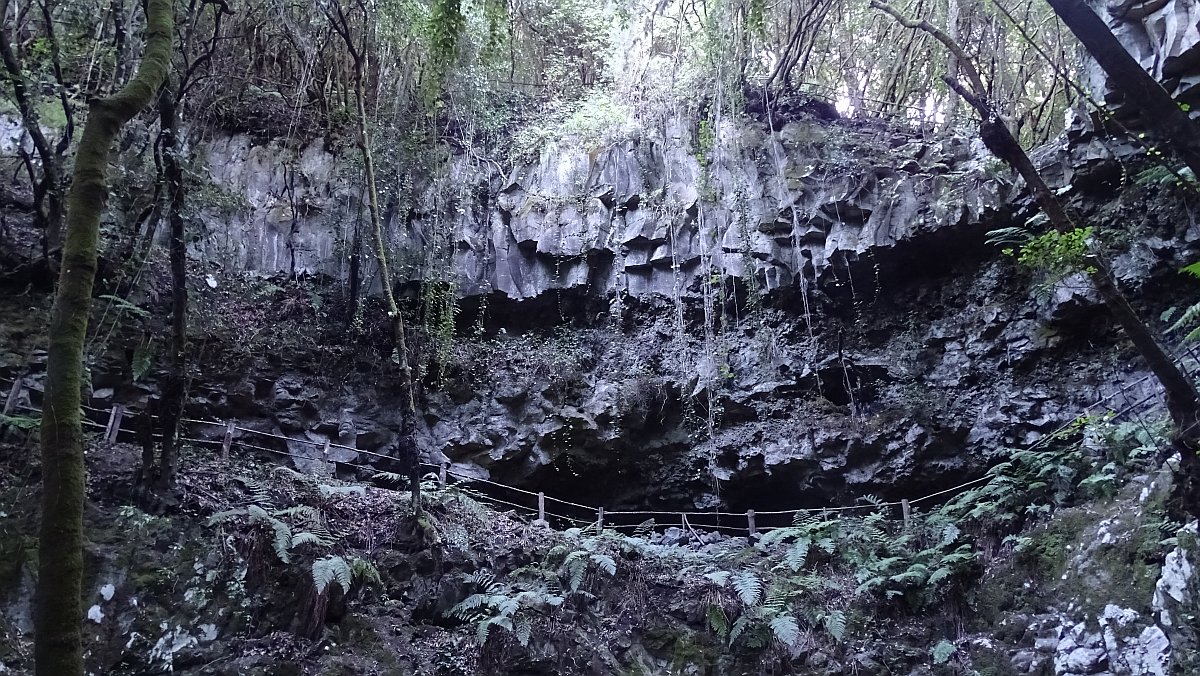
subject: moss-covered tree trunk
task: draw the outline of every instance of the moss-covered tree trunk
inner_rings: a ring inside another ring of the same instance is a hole
[[[366,78],[369,68],[368,22],[371,12],[363,0],[356,0],[349,12],[338,2],[332,2],[324,9],[332,27],[342,40],[351,60],[358,137],[357,142],[363,162],[366,184],[365,189],[369,216],[382,288],[393,333],[393,358],[399,367],[402,401],[401,447],[407,450],[411,457],[410,472],[414,508],[419,511],[419,464],[414,436],[417,411],[418,377],[414,368],[415,360],[410,353],[403,315],[396,301],[385,239],[381,207],[377,184],[375,160],[371,142],[369,120],[366,104]],[[356,31],[352,16],[356,13],[361,15],[361,24]]]
[[[87,121],[79,143],[66,210],[66,227],[58,288],[50,320],[44,407],[41,429],[42,461],[42,511],[39,538],[39,561],[34,613],[35,645],[35,672],[37,676],[79,676],[83,675],[82,630],[83,515],[86,497],[84,453],[80,415],[84,347],[98,257],[99,221],[107,200],[107,171],[111,148],[122,126],[149,105],[154,99],[170,68],[175,18],[170,0],[147,0],[146,51],[136,77],[116,95],[91,102]]]
[[[163,173],[166,185],[167,214],[170,232],[169,254],[172,285],[172,317],[167,376],[163,387],[160,426],[162,437],[161,453],[158,468],[158,487],[165,490],[171,487],[178,464],[177,433],[183,410],[186,388],[187,353],[187,331],[186,245],[183,212],[185,201],[185,186],[178,139],[178,120],[175,89],[167,82],[160,91],[159,104]],[[143,468],[144,476],[150,477],[149,467]]]

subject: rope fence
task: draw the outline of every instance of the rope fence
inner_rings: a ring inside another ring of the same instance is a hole
[[[440,486],[466,484],[465,492],[473,498],[535,516],[538,523],[549,524],[549,517],[568,524],[618,529],[655,529],[670,525],[669,520],[685,530],[701,529],[754,536],[778,527],[757,526],[756,519],[820,513],[833,516],[856,511],[899,507],[904,521],[909,522],[913,505],[958,492],[991,479],[988,474],[918,498],[860,504],[778,510],[734,512],[706,511],[607,510],[524,489],[457,471],[448,463],[437,464],[416,462],[416,471],[436,474]],[[221,459],[227,462],[232,447],[300,460],[323,468],[332,476],[339,465],[379,475],[380,468],[329,458],[330,450],[348,451],[358,455],[402,463],[402,458],[335,443],[330,439],[296,438],[237,425],[234,421],[202,420],[180,417],[180,424],[214,427],[223,429],[222,439],[178,435],[181,442],[220,448]],[[123,427],[126,421],[142,418],[152,425],[158,416],[117,404],[107,411],[87,405],[81,407],[84,412],[107,417],[107,424],[102,424],[84,414],[80,422],[89,428],[103,430],[104,443],[115,444],[120,432],[135,434],[139,431]],[[1122,396],[1127,404],[1120,412],[1110,412],[1115,419],[1137,409],[1161,393],[1158,387],[1135,402],[1129,403],[1128,391],[1154,378],[1148,374],[1085,406],[1081,416]],[[21,402],[25,375],[11,379],[0,378],[0,393],[6,384],[10,390],[4,402],[3,414],[8,417],[19,411],[42,415],[42,409]],[[534,505],[508,500],[468,487],[477,484],[528,498]],[[1026,450],[1034,450],[1048,443],[1076,423],[1078,417],[1035,440]],[[289,445],[288,451],[247,442],[235,436],[280,440]],[[546,509],[547,502],[582,511],[590,518],[582,519]],[[317,449],[319,455],[304,455],[290,452],[290,444],[304,444]],[[727,519],[737,519],[739,526],[721,522]],[[625,523],[605,522],[606,517],[615,518]],[[151,439],[162,439],[162,434],[152,434]]]

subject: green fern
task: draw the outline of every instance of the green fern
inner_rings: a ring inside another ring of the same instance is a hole
[[[393,484],[405,484],[409,481],[409,477],[406,475],[390,472],[378,472],[372,475],[372,479]]]
[[[315,588],[318,594],[323,594],[330,584],[336,583],[341,586],[345,593],[349,593],[353,578],[353,573],[350,564],[343,558],[339,556],[329,556],[312,562],[311,573]]]
[[[799,626],[795,618],[790,615],[780,614],[770,620],[769,625],[777,640],[786,646],[794,646],[798,640],[800,635],[800,631]]]
[[[290,552],[293,534],[290,525],[270,514],[258,505],[251,505],[246,509],[252,524],[257,523],[269,525],[273,532],[272,546],[276,555],[282,563],[291,563]]]
[[[799,537],[787,551],[784,558],[784,563],[794,572],[799,572],[805,565],[812,540],[807,537]]]
[[[360,581],[365,584],[369,582],[378,585],[383,584],[380,574],[376,566],[369,561],[360,557],[354,557],[350,560],[351,574],[352,580]]]
[[[1200,303],[1196,303],[1188,307],[1167,329],[1167,333],[1175,333],[1183,329],[1189,329],[1182,339],[1184,342],[1193,342],[1200,338]],[[1194,266],[1187,266],[1190,268]]]
[[[530,641],[532,633],[532,624],[527,616],[521,615],[514,620],[512,631],[520,646],[527,647]]]
[[[151,313],[147,310],[123,298],[113,295],[103,295],[98,297],[101,300],[109,301],[112,307],[119,312],[127,313],[141,319],[147,319],[151,317]]]
[[[731,574],[729,571],[722,570],[713,572],[706,573],[702,576],[709,580],[718,587],[724,587],[729,581]]]
[[[711,604],[707,607],[706,616],[708,624],[711,630],[716,633],[718,637],[724,640],[729,635],[730,627],[728,617],[724,610],[720,607],[716,605]]]
[[[750,625],[751,621],[749,617],[745,615],[743,615],[734,622],[729,632],[728,644],[732,646]]]
[[[273,503],[273,496],[269,486],[261,482],[250,477],[242,476],[238,476],[233,479],[245,486],[249,493],[251,502],[260,506],[265,506],[270,507]]]
[[[593,563],[596,564],[597,568],[610,576],[616,576],[616,564],[613,558],[604,554],[593,554],[589,557]]]
[[[762,590],[762,583],[752,572],[744,570],[734,574],[731,579],[732,585],[740,600],[745,606],[750,607],[757,605],[761,598]]]
[[[844,612],[840,610],[835,610],[824,615],[822,622],[824,627],[833,638],[839,642],[843,642],[847,626],[847,618]]]
[[[132,361],[131,368],[131,377],[134,382],[141,381],[153,368],[154,348],[153,341],[139,345],[135,350]]]
[[[987,231],[985,242],[990,245],[1006,248],[1020,247],[1029,241],[1033,236],[1031,232],[1023,227],[1007,227]]]
[[[334,543],[330,540],[325,539],[314,533],[306,531],[298,533],[294,533],[291,538],[289,549],[294,549],[299,546],[305,544],[312,544],[321,547],[327,547]]]
[[[208,527],[226,523],[234,519],[235,517],[248,515],[246,508],[237,508],[216,513],[210,516],[206,522]]]

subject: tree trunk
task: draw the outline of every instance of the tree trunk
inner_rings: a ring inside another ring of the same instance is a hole
[[[42,515],[39,535],[38,580],[35,595],[35,676],[79,676],[83,675],[81,590],[83,566],[83,515],[86,497],[85,464],[80,414],[84,348],[98,255],[99,221],[107,199],[107,172],[110,150],[122,126],[152,102],[170,67],[174,27],[173,7],[170,0],[147,0],[146,49],[138,73],[128,85],[112,97],[93,101],[76,155],[73,180],[67,203],[62,263],[57,293],[51,314],[41,434],[42,458]]]
[[[1200,180],[1200,129],[1164,88],[1133,58],[1098,15],[1081,0],[1048,0],[1049,4],[1105,72],[1112,87],[1124,97],[1125,101],[1141,112],[1141,120],[1160,141],[1168,145]]]
[[[172,283],[172,320],[168,371],[162,394],[161,421],[162,444],[158,472],[159,489],[171,488],[177,466],[177,431],[183,408],[186,388],[187,350],[186,323],[187,319],[186,246],[183,212],[186,195],[178,141],[178,119],[174,88],[168,83],[160,90],[159,101],[164,175],[166,183],[167,211],[170,233],[169,255]]]
[[[66,148],[57,153],[42,131],[34,94],[30,90],[20,63],[12,47],[8,30],[0,29],[0,52],[23,125],[33,144],[41,164],[42,179],[35,180],[30,163],[30,178],[35,204],[35,224],[43,230],[42,241],[43,256],[51,269],[55,269],[52,259],[59,247],[64,212],[62,194],[62,153]],[[0,0],[0,24],[7,18],[9,4],[8,0]],[[65,112],[70,122],[70,109],[66,108]]]
[[[1114,282],[1107,262],[1096,251],[1089,254],[1089,277],[1103,300],[1164,389],[1166,402],[1175,430],[1174,446],[1181,450],[1181,484],[1178,494],[1184,510],[1193,515],[1200,515],[1200,460],[1195,457],[1200,434],[1196,422],[1200,417],[1200,396],[1191,380],[1182,373],[1149,326],[1144,323]],[[1053,228],[1064,233],[1076,230],[1076,225],[1057,198],[1046,184],[1029,157],[990,103],[978,72],[969,61],[961,60],[959,64],[970,79],[971,89],[954,79],[944,76],[945,82],[977,111],[980,117],[980,136],[988,150],[1020,174],[1025,181],[1034,200],[1046,215]],[[928,32],[962,60],[966,58],[960,46],[943,32],[924,21],[911,21],[880,0],[872,0],[872,7],[888,13],[904,26]]]

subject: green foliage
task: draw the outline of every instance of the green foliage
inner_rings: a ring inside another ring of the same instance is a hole
[[[28,416],[0,414],[0,428],[8,428],[25,431],[33,431],[39,429],[41,424],[41,418]]]
[[[139,319],[148,319],[152,315],[149,311],[123,298],[112,295],[101,295],[97,299],[108,301],[110,308],[118,313],[126,314]]]
[[[1089,262],[1091,257],[1089,242],[1094,232],[1093,227],[1078,228],[1066,233],[1051,231],[1032,238],[1021,247],[1017,259],[1020,264],[1033,269],[1046,272],[1053,276],[1060,278],[1079,271],[1094,273],[1096,268]]]
[[[335,582],[342,588],[344,593],[349,593],[353,582],[372,582],[376,584],[383,584],[378,571],[372,563],[359,557],[352,557],[348,560],[342,556],[332,555],[315,560],[312,564],[311,573],[315,589],[318,594],[323,594],[330,585]]]
[[[590,150],[625,139],[633,116],[628,106],[610,92],[602,90],[593,90],[576,102],[560,102],[547,106],[541,114],[529,122],[513,135],[509,147],[509,161],[516,165],[533,164],[545,147],[566,142]]]
[[[438,385],[444,384],[448,367],[454,355],[456,320],[459,311],[457,290],[452,281],[442,282],[427,280],[422,286],[422,327],[431,344],[431,348],[422,351],[423,362],[421,372],[430,373]]]
[[[758,604],[762,597],[762,584],[755,574],[749,571],[743,570],[732,575],[732,585],[742,603],[747,606],[753,606]]]
[[[708,118],[700,120],[697,132],[697,148],[695,156],[697,160],[702,166],[708,164],[712,156],[712,152],[715,148],[716,138],[712,123]]]
[[[494,580],[490,572],[480,571],[463,577],[465,581],[482,590],[470,595],[446,611],[447,617],[476,624],[476,637],[480,645],[486,645],[491,637],[493,627],[498,627],[510,633],[522,647],[528,646],[532,633],[533,619],[536,615],[561,606],[565,599],[552,584],[546,584],[547,578],[529,577],[518,583],[502,583]]]
[[[329,556],[317,560],[312,563],[311,572],[314,585],[318,594],[323,594],[330,585],[335,582],[342,587],[344,592],[349,592],[352,579],[350,564],[343,558],[338,556]]]
[[[364,487],[325,484],[287,467],[277,467],[273,474],[288,483],[287,492],[299,497],[303,503],[277,509],[275,496],[282,488],[248,477],[236,477],[250,493],[250,505],[213,514],[206,520],[209,527],[219,526],[236,529],[243,525],[247,527],[249,537],[263,537],[269,542],[276,559],[283,564],[307,565],[317,593],[324,594],[334,582],[348,593],[354,583],[381,583],[378,571],[370,561],[345,552],[338,537],[329,528],[320,506],[350,495],[364,495]]]
[[[930,651],[930,655],[934,664],[937,665],[946,664],[957,650],[954,644],[945,639],[941,639]]]
[[[138,345],[134,352],[132,363],[132,380],[135,382],[142,380],[151,370],[153,366],[154,348],[152,340]]]
[[[987,232],[986,243],[990,245],[1002,247],[1006,253],[1012,252],[1014,248],[1022,246],[1029,242],[1033,236],[1028,229],[1018,226],[1014,226],[991,230]]]
[[[429,55],[426,64],[423,93],[427,108],[432,110],[448,76],[452,71],[456,63],[458,46],[465,24],[460,0],[433,0],[425,30],[428,41]]]
[[[1178,318],[1173,317],[1178,311],[1177,307],[1170,308],[1161,315],[1160,319],[1165,322],[1175,319],[1173,323],[1167,329],[1168,334],[1186,331],[1181,341],[1185,343],[1193,342],[1200,338],[1200,301],[1187,307]],[[1200,261],[1181,268],[1180,272],[1200,279]]]
[[[1134,184],[1138,187],[1147,188],[1163,186],[1168,187],[1183,187],[1196,188],[1196,180],[1190,168],[1186,167],[1175,169],[1169,166],[1159,164],[1146,169],[1138,173],[1134,178]]]

